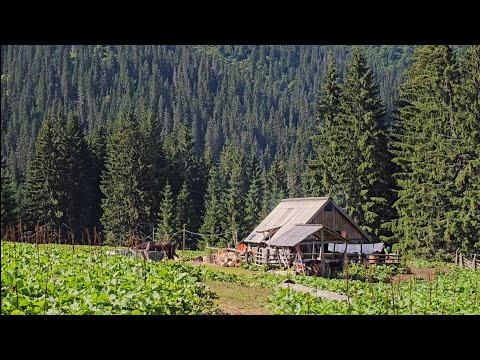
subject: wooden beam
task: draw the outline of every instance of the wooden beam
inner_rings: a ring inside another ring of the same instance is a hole
[[[302,256],[302,252],[299,245],[296,245],[295,248],[297,252],[297,256],[299,259],[301,266],[302,271],[305,276],[305,270],[303,261]]]
[[[321,232],[321,245],[320,249],[321,267],[321,276],[324,276],[325,270],[325,265],[324,246],[324,230],[322,227]]]

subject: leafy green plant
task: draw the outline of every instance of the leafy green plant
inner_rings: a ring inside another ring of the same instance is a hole
[[[201,274],[192,271],[193,267],[177,262],[160,262],[142,261],[137,258],[118,255],[112,256],[105,255],[104,249],[76,246],[74,250],[67,246],[42,245],[37,248],[29,244],[14,244],[1,241],[1,314],[187,314],[211,314],[219,311],[214,303],[216,296],[204,283]]]
[[[432,283],[412,277],[410,281],[399,283],[387,283],[383,282],[371,283],[358,280],[349,280],[347,289],[346,280],[297,276],[294,281],[314,288],[332,291],[350,296],[350,304],[345,301],[330,301],[307,294],[299,293],[278,288],[274,290],[269,299],[269,308],[276,314],[375,314],[379,315],[398,314],[480,314],[480,307],[477,303],[479,298],[478,289],[480,282],[480,272],[458,268],[453,268],[447,273],[442,271],[436,272],[438,276]],[[303,306],[308,303],[308,307]]]

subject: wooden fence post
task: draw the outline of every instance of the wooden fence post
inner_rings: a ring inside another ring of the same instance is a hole
[[[185,230],[186,224],[183,224],[183,230],[182,245],[182,250],[185,250],[185,237],[186,235]]]
[[[473,261],[473,270],[476,270],[476,254],[474,254]]]

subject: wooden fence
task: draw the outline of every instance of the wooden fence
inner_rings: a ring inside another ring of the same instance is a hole
[[[345,263],[364,263],[368,264],[387,265],[400,265],[401,255],[397,253],[383,254],[369,254],[371,255],[363,254],[359,254],[356,253],[352,254],[345,254]]]
[[[465,255],[460,252],[457,249],[455,256],[455,264],[460,267],[475,270],[480,269],[480,255],[476,254],[467,254]]]

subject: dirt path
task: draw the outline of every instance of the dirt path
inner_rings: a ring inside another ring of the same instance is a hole
[[[206,283],[219,297],[219,307],[225,314],[232,315],[267,315],[271,314],[266,308],[267,301],[266,300],[270,292],[266,289],[253,287],[247,287],[232,283],[213,281],[208,280]]]

